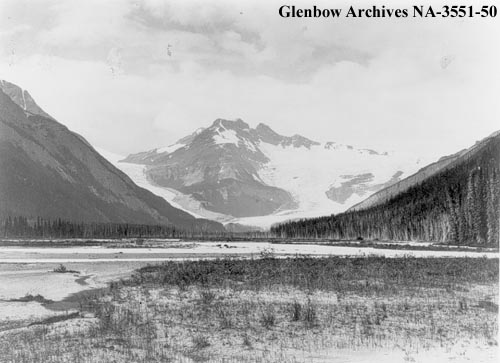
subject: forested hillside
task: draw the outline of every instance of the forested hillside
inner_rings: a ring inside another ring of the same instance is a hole
[[[499,246],[500,172],[500,134],[497,132],[477,144],[443,171],[433,175],[381,204],[366,209],[323,217],[280,224],[272,227],[271,232],[278,237],[319,237],[339,239],[362,239],[433,241],[462,245],[478,245]]]
[[[224,232],[211,231],[209,227],[204,230],[188,230],[169,225],[150,225],[126,223],[112,223],[82,222],[78,223],[60,219],[29,218],[20,216],[12,217],[9,216],[0,221],[0,238],[92,238],[105,238],[109,239],[120,238],[172,238],[195,237],[200,238],[211,236],[224,235]]]

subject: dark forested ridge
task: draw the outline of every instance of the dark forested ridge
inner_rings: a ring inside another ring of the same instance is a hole
[[[500,133],[497,132],[477,144],[444,170],[425,179],[381,204],[361,210],[346,212],[341,214],[280,224],[272,227],[271,231],[275,236],[294,238],[307,237],[345,239],[362,239],[434,241],[460,245],[472,245],[499,246],[500,176]]]
[[[200,237],[213,236],[219,233],[214,231],[209,224],[204,230],[203,228],[188,230],[183,229],[170,225],[151,225],[124,223],[101,223],[73,222],[60,219],[46,219],[39,217],[33,218],[29,218],[21,216],[11,217],[9,216],[0,221],[0,238],[97,238],[104,238],[108,239],[121,238],[169,238]]]

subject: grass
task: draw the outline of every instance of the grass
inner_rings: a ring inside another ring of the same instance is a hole
[[[498,285],[498,260],[465,258],[391,258],[375,257],[345,258],[341,257],[276,259],[270,254],[256,260],[223,260],[171,262],[142,268],[129,279],[114,283],[106,290],[87,295],[81,304],[82,316],[90,314],[93,318],[77,318],[56,324],[52,321],[0,339],[0,362],[67,362],[162,362],[173,361],[278,362],[314,361],[316,356],[363,350],[390,352],[400,361],[416,359],[421,352],[437,350],[441,354],[450,354],[458,346],[480,346],[482,350],[497,349]],[[448,356],[452,359],[464,357]]]
[[[351,258],[335,257],[317,259],[300,257],[283,259],[268,258],[253,260],[226,259],[176,262],[144,267],[132,276],[129,285],[152,284],[186,286],[192,285],[217,286],[228,284],[237,289],[239,285],[247,289],[256,289],[281,285],[286,285],[305,290],[320,290],[345,292],[380,293],[384,294],[400,286],[407,288],[434,288],[451,286],[472,282],[493,282],[498,275],[498,261],[494,259],[480,258],[389,258],[372,256]]]

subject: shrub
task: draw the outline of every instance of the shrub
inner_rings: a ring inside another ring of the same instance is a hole
[[[317,323],[317,316],[316,307],[309,299],[304,309],[303,317],[304,321],[308,327],[312,327],[316,325]]]
[[[217,304],[215,309],[217,317],[218,317],[219,323],[221,329],[228,329],[233,327],[233,322],[230,313],[227,309],[226,307],[221,304]]]
[[[58,273],[79,273],[79,271],[67,269],[67,267],[65,265],[61,264],[59,266],[53,269],[53,272]]]
[[[253,347],[252,346],[251,340],[249,336],[247,335],[249,334],[244,334],[243,337],[243,345],[249,348]]]
[[[276,322],[276,318],[274,310],[271,308],[267,308],[263,313],[261,317],[261,325],[267,329],[269,329],[274,326]]]
[[[214,300],[216,296],[216,295],[213,291],[204,289],[200,291],[200,298],[203,304],[207,305],[211,304]]]
[[[198,350],[206,348],[210,346],[210,342],[209,342],[208,338],[202,335],[199,335],[192,338],[193,348]]]
[[[294,301],[291,305],[290,309],[291,317],[291,321],[299,321],[301,318],[302,307],[300,303],[298,301]]]
[[[53,272],[62,273],[66,273],[67,271],[67,269],[65,265],[61,264],[58,267],[54,268]]]

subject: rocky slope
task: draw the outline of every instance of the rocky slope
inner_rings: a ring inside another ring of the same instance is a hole
[[[8,82],[0,81],[0,217],[15,216],[54,218],[86,222],[119,222],[149,224],[169,224],[184,228],[212,230],[222,230],[222,226],[216,222],[196,219],[189,214],[173,207],[163,199],[136,185],[129,177],[106,160],[83,138],[55,120],[40,108],[26,90]]]

